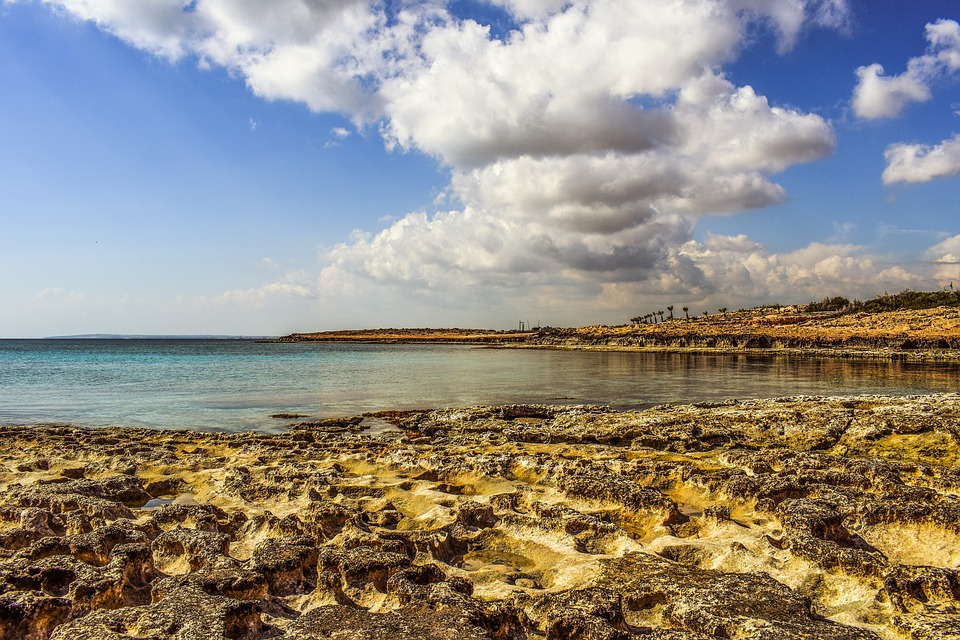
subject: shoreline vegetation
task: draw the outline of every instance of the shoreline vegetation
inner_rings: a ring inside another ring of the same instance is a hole
[[[933,302],[957,301],[957,305],[922,308],[890,309],[875,301],[851,303],[844,298],[834,298],[807,305],[767,306],[735,311],[722,310],[711,314],[660,319],[664,314],[649,314],[632,323],[616,326],[598,325],[575,328],[540,327],[527,331],[500,331],[476,329],[377,329],[296,333],[277,339],[278,342],[417,343],[475,344],[491,346],[643,351],[781,354],[917,360],[960,360],[960,297],[951,292],[947,298],[926,293]],[[876,300],[894,299],[908,292]]]
[[[316,638],[458,640],[705,640],[715,637],[837,640],[940,639],[960,637],[960,395],[938,394],[905,398],[879,396],[807,397],[662,406],[624,413],[597,406],[512,405],[384,413],[290,424],[285,434],[225,433],[51,425],[1,427],[0,460],[0,639],[311,640]]]

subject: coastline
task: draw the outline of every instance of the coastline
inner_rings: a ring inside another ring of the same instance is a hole
[[[423,328],[381,329],[383,328],[299,333],[294,333],[271,341],[281,343],[314,342],[393,344],[508,344],[524,342],[536,336],[536,332],[530,331],[519,332],[479,329],[441,328],[442,329]]]
[[[763,348],[741,347],[723,347],[637,346],[580,344],[558,345],[534,344],[517,344],[515,345],[490,345],[508,348],[551,349],[577,351],[597,351],[678,354],[723,355],[736,355],[761,357],[786,357],[800,359],[826,359],[830,358],[856,360],[897,361],[923,363],[953,363],[960,362],[960,349],[938,350],[906,350],[889,348],[873,349],[859,349],[839,347],[822,347],[816,348],[794,347],[773,347]]]
[[[389,638],[412,634],[425,638],[695,638],[763,633],[772,638],[943,638],[960,632],[960,395],[803,397],[661,406],[625,413],[592,406],[520,405],[398,412],[290,424],[285,434],[233,434],[53,425],[4,428],[0,467],[0,637],[102,638],[139,636],[163,638]]]
[[[735,354],[912,361],[916,362],[960,362],[960,309],[951,307],[866,314],[808,313],[794,307],[752,309],[684,319],[674,318],[662,322],[613,326],[599,325],[574,328],[545,327],[523,332],[474,329],[375,329],[297,333],[279,338],[277,342],[321,342],[399,344],[472,344],[491,347],[670,353]]]

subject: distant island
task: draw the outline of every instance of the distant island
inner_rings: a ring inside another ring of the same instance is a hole
[[[117,340],[259,340],[274,339],[274,336],[249,336],[227,335],[185,335],[119,334],[93,333],[95,334],[86,334],[55,336],[49,336],[42,338],[46,340],[82,340],[86,339]]]
[[[488,329],[434,328],[381,328],[379,329],[347,330],[301,333],[296,333],[276,339],[280,342],[336,342],[401,343],[474,343],[501,344],[525,342],[536,337],[540,330],[522,331],[501,331]]]
[[[281,342],[450,343],[552,348],[720,352],[751,351],[907,359],[960,359],[960,293],[951,291],[926,293],[906,291],[864,302],[837,297],[802,305],[768,305],[734,311],[723,309],[690,316],[689,309],[660,311],[632,318],[630,323],[619,325],[597,325],[574,328],[539,327],[528,331],[501,331],[477,329],[400,329],[396,328],[296,333],[276,339]]]

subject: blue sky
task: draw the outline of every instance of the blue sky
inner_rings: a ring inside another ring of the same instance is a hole
[[[864,298],[888,291],[960,285],[960,29],[954,0],[598,0],[588,3],[547,0],[368,2],[361,0],[214,0],[117,3],[98,0],[0,2],[0,337],[98,332],[270,334],[351,327],[406,326],[513,327],[522,318],[554,325],[615,324],[670,304],[700,309],[805,301],[838,294]]]

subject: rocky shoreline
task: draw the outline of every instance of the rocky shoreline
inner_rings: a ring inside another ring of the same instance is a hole
[[[525,342],[530,345],[558,348],[688,352],[775,354],[808,357],[831,357],[931,361],[960,361],[960,310],[946,307],[932,309],[868,314],[807,313],[788,307],[767,314],[765,308],[650,324],[615,327],[597,326],[572,329],[545,329]]]
[[[709,638],[960,638],[960,395],[910,397],[794,398],[663,407],[620,413],[601,407],[511,406],[400,412],[291,424],[285,434],[232,434],[52,425],[3,427],[0,477],[0,639],[239,638],[439,639],[702,640]]]
[[[600,325],[572,328],[539,327],[529,331],[504,331],[469,329],[377,329],[298,333],[279,338],[280,342],[410,343],[472,344],[507,347],[704,353],[741,353],[806,357],[840,357],[844,358],[960,362],[960,308],[949,307],[904,311],[846,314],[834,312],[817,313],[805,312],[801,307],[778,307],[750,309],[689,318],[671,318],[658,322],[613,326]]]

